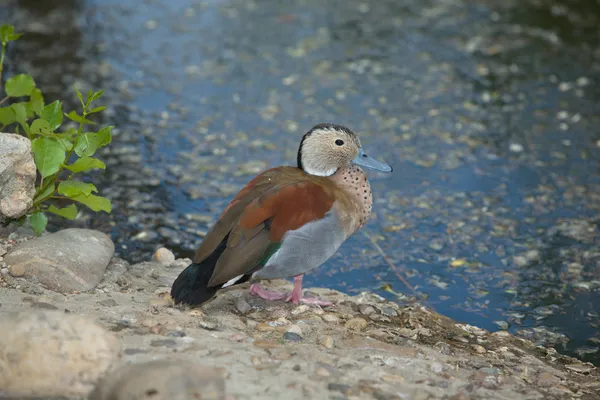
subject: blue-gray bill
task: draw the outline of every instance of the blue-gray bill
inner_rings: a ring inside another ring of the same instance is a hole
[[[353,161],[354,164],[367,168],[382,172],[392,172],[392,167],[387,164],[383,162],[370,157],[365,153],[363,149],[359,149],[358,155],[356,157]]]

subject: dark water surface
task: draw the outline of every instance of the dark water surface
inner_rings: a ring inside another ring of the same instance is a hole
[[[367,289],[401,302],[417,298],[444,315],[491,330],[506,329],[600,365],[600,132],[600,30],[600,6],[595,1],[372,1],[277,1],[155,0],[35,1],[5,1],[4,17],[27,35],[10,52],[9,70],[31,71],[49,99],[60,98],[74,105],[71,86],[105,88],[110,109],[105,122],[117,125],[113,147],[103,154],[108,166],[107,174],[99,176],[103,193],[114,201],[113,215],[85,215],[80,224],[111,232],[121,256],[133,262],[149,258],[155,248],[163,244],[188,257],[228,201],[253,175],[270,166],[293,163],[301,135],[314,124],[328,120],[356,129],[369,153],[393,164],[394,174],[371,173],[375,199],[374,218],[324,266],[307,276],[307,284],[331,287],[352,293]]]

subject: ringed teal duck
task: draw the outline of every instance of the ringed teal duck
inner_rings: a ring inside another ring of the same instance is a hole
[[[383,172],[391,172],[392,168],[385,163],[369,157],[365,152],[357,135],[348,128],[336,124],[324,123],[315,126],[302,137],[297,156],[297,167],[284,166],[268,169],[254,178],[233,198],[199,246],[190,265],[182,271],[172,285],[171,295],[176,303],[199,305],[209,300],[222,288],[251,281],[250,294],[269,300],[280,300],[325,306],[333,305],[325,300],[302,297],[302,280],[304,275],[324,263],[335,254],[341,244],[368,220],[372,207],[372,196],[369,181],[360,166]],[[258,282],[263,279],[289,278],[294,277],[294,290],[289,294],[265,290]]]

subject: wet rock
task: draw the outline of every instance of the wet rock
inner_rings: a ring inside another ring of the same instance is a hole
[[[84,397],[94,388],[96,383],[117,360],[122,349],[116,336],[86,318],[48,310],[33,310],[2,317],[0,324],[0,387],[5,395],[14,396],[71,397]]]
[[[162,247],[157,250],[154,254],[152,258],[152,260],[157,262],[161,264],[162,265],[169,265],[175,261],[175,257],[173,253],[169,249]]]
[[[114,246],[112,240],[102,232],[86,229],[76,229],[72,228],[60,231],[15,245],[5,257],[5,262],[9,265],[11,270],[24,268],[23,277],[33,282],[38,282],[51,290],[62,293],[69,293],[75,291],[86,291],[92,289],[100,282],[114,252]]]
[[[30,140],[20,135],[4,133],[0,133],[0,221],[6,218],[18,218],[24,215],[29,208],[33,205],[33,197],[35,193],[36,168],[31,151],[31,144]]]
[[[90,400],[113,400],[148,399],[157,400],[200,399],[221,400],[225,399],[225,382],[221,372],[217,369],[197,364],[186,360],[178,359],[166,360],[167,359],[122,366],[102,380],[90,397]]]

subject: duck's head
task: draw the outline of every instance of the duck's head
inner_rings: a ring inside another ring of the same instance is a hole
[[[357,135],[351,130],[343,126],[329,123],[323,123],[315,126],[304,135],[300,144],[297,157],[298,167],[309,174],[319,176],[331,176],[340,168],[354,164],[381,172],[392,172],[392,167],[385,163],[370,157],[365,152]]]

